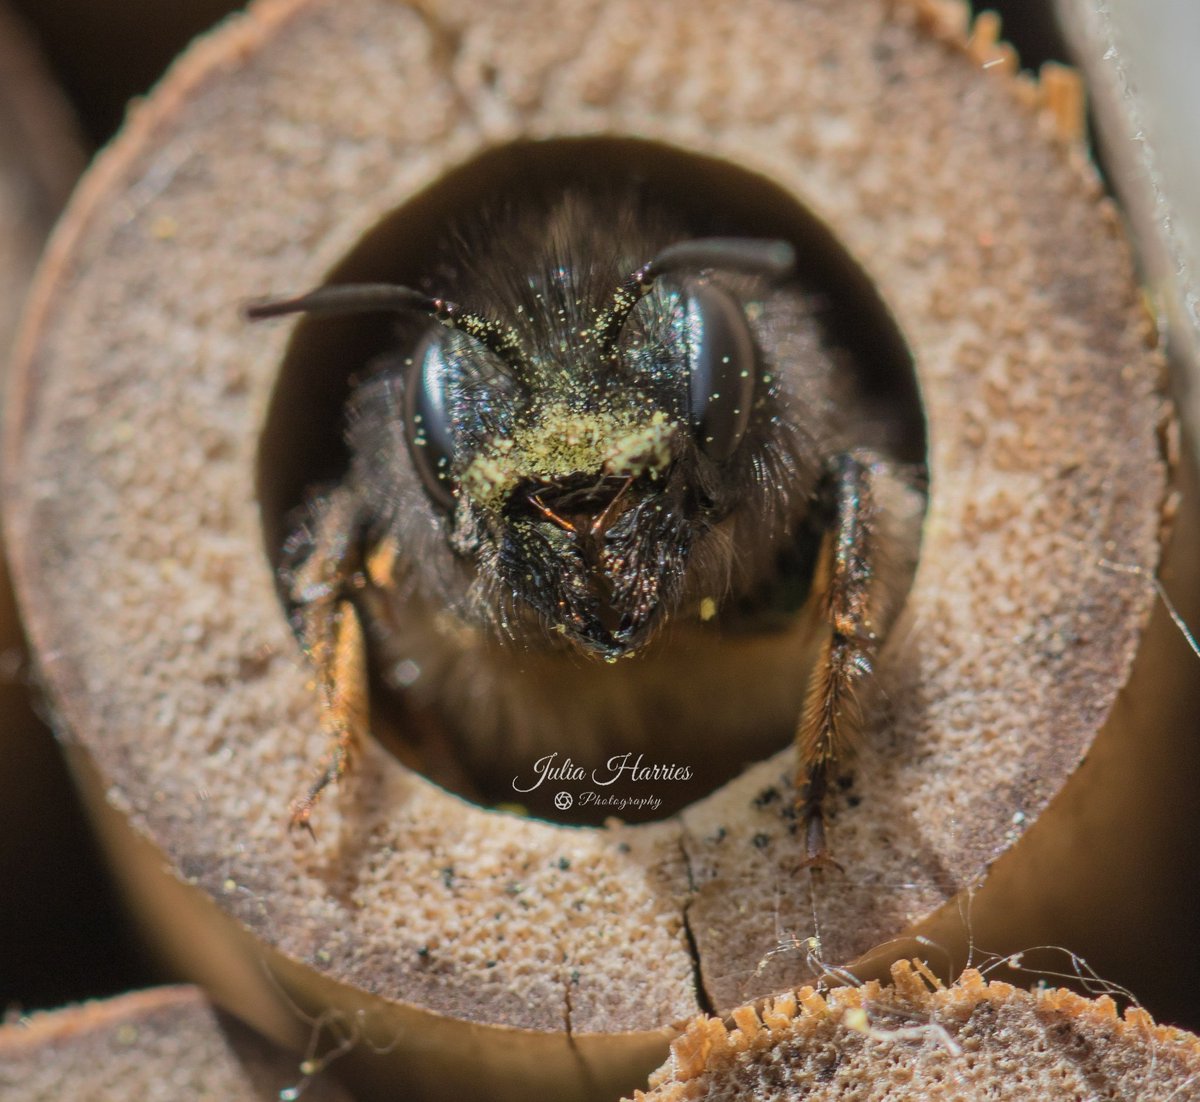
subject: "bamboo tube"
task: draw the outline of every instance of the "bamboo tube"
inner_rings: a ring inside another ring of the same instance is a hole
[[[1055,7],[1072,53],[1089,82],[1092,108],[1107,175],[1135,234],[1148,297],[1167,325],[1181,413],[1193,442],[1200,439],[1200,164],[1196,152],[1193,104],[1200,93],[1200,85],[1188,46],[1196,37],[1194,8],[1178,0],[1156,0],[1154,4],[1117,3],[1100,6],[1069,0],[1057,0]]]
[[[58,93],[38,61],[24,31],[5,9],[0,8],[0,374],[5,369],[21,305],[46,235],[82,165],[82,156],[74,141],[71,125]],[[6,569],[0,557],[0,651],[7,655],[0,671],[0,699],[7,722],[0,726],[0,734],[7,739],[10,729],[26,726],[18,722],[24,694],[17,683],[21,639]]]
[[[1164,384],[1116,219],[1079,152],[1077,102],[1015,75],[1013,54],[955,3],[873,3],[628,4],[557,0],[496,5],[274,0],[190,51],[92,170],[46,263],[27,322],[10,427],[8,506],[22,596],[43,669],[101,828],[148,926],[184,969],[269,1034],[296,1037],[266,971],[301,1005],[346,1014],[396,1042],[388,1056],[363,1055],[360,1073],[423,1098],[472,1089],[489,1098],[612,1096],[656,1063],[676,1025],[707,1005],[721,1010],[807,979],[805,960],[770,952],[784,934],[818,932],[826,960],[847,962],[948,915],[1006,854],[1006,890],[983,915],[1003,938],[1026,939],[1057,908],[1090,910],[1114,885],[1102,864],[1154,840],[1108,802],[1164,733],[1162,682],[1129,683],[1152,603],[1168,496]],[[855,760],[852,789],[833,798],[829,826],[846,875],[796,873],[804,843],[789,831],[791,751],[781,751],[661,822],[582,829],[467,804],[434,786],[373,742],[345,785],[322,806],[317,840],[285,834],[286,810],[323,746],[310,679],[277,595],[269,554],[288,470],[275,453],[299,447],[316,407],[279,427],[276,389],[296,397],[285,327],[246,327],[237,305],[266,293],[305,287],[411,247],[434,198],[517,179],[544,144],[569,139],[572,157],[614,158],[697,189],[713,163],[816,218],[863,271],[911,352],[928,422],[931,489],[918,574],[880,666],[888,713]],[[1069,789],[1099,809],[1078,849],[1056,843],[1055,810]],[[1091,882],[1075,900],[1057,894],[1069,863]],[[1108,771],[1078,769],[1085,753],[1104,745]]]
[[[190,39],[242,5],[235,0],[195,0],[186,4],[163,4],[150,0],[56,0],[52,5],[39,0],[8,0],[34,29],[38,40],[55,70],[61,74],[68,94],[77,108],[83,129],[93,144],[104,142],[118,127],[131,99],[143,95]]]
[[[0,1027],[0,1098],[6,1102],[61,1102],[82,1097],[99,1102],[126,1102],[133,1097],[149,1102],[176,1102],[181,1096],[194,1099],[220,1099],[224,1102],[277,1102],[302,1085],[303,1098],[319,1102],[345,1102],[349,1097],[324,1074],[311,1079],[300,1069],[300,1059],[275,1047],[230,1016],[215,1009],[196,988],[178,987],[153,989],[30,1015]]]
[[[652,1077],[652,1090],[633,1092],[634,1102],[713,1102],[754,1097],[811,1102],[865,1096],[887,1102],[918,1098],[1021,1100],[1038,1097],[1191,1098],[1200,1084],[1200,1039],[1185,1031],[1156,1025],[1146,1011],[1131,1007],[1119,1019],[1111,996],[1088,999],[1060,988],[1026,992],[968,970],[948,989],[918,961],[894,964],[891,986],[838,987],[820,994],[811,987],[733,1011],[730,1023],[711,1017],[696,1018],[674,1043],[669,1061]]]
[[[23,29],[6,8],[0,7],[0,379],[5,372],[21,307],[45,238],[83,166],[83,157],[67,107]],[[0,557],[0,652],[14,651],[20,647],[20,635],[4,563]],[[0,714],[15,719],[21,708],[11,661],[6,659],[0,672],[0,689],[5,704]]]
[[[0,348],[7,359],[25,293],[45,238],[83,166],[83,157],[71,113],[23,28],[6,8],[0,8]]]
[[[70,842],[69,861],[76,864],[80,850],[70,831],[79,825],[79,810],[70,797],[69,784],[46,727],[36,718],[25,675],[25,648],[3,550],[4,538],[0,530],[0,887],[0,939],[10,949],[10,964],[0,974],[0,1000],[30,996],[27,984],[38,982],[29,944],[48,928],[60,930],[53,908],[60,880],[46,853],[63,854]],[[83,166],[83,155],[68,108],[25,30],[5,6],[0,6],[0,381],[4,381],[20,310],[47,233]]]

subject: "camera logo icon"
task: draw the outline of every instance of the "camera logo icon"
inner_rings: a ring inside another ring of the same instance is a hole
[[[554,805],[559,810],[568,810],[573,804],[573,797],[569,792],[561,791],[554,796]]]

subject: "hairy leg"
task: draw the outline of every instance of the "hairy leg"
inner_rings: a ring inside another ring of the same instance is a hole
[[[833,505],[833,523],[821,551],[814,586],[822,603],[821,618],[824,638],[810,678],[796,737],[798,759],[797,808],[805,833],[806,855],[804,867],[837,866],[828,849],[823,810],[832,770],[852,749],[863,723],[863,703],[880,637],[879,611],[873,607],[877,532],[872,467],[850,454],[835,459],[828,481]]]

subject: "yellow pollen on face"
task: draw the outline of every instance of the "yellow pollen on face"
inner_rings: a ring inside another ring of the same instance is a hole
[[[676,427],[661,410],[640,421],[627,412],[616,414],[572,410],[562,405],[544,408],[509,437],[490,442],[469,464],[462,477],[463,490],[478,506],[496,505],[524,481],[553,481],[586,474],[636,478],[646,473],[653,479],[665,471],[671,460],[671,442]]]

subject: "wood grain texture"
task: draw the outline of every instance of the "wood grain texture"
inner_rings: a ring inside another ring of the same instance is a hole
[[[1013,76],[1011,54],[953,4],[755,0],[743,5],[539,0],[500,3],[269,0],[188,53],[91,172],[51,253],[30,312],[8,442],[7,505],[18,577],[42,668],[106,832],[152,925],[228,1003],[269,997],[264,968],[304,1002],[364,1012],[397,1046],[373,1066],[400,1074],[415,1097],[489,1075],[489,1097],[517,1098],[551,1083],[556,1097],[603,1097],[653,1065],[676,1026],[706,1004],[724,1009],[809,978],[803,954],[768,954],[785,934],[819,931],[826,960],[849,961],[929,920],[983,878],[1069,783],[1126,685],[1150,609],[1166,494],[1163,380],[1114,213],[1035,83]],[[888,713],[857,760],[853,793],[831,801],[831,837],[846,876],[795,877],[804,842],[788,832],[790,751],[767,760],[665,822],[582,830],[478,808],[446,795],[373,744],[323,815],[318,841],[285,835],[286,810],[323,745],[308,674],[277,597],[258,499],[259,447],[288,333],[244,325],[237,306],[254,297],[318,284],[386,217],[453,170],[511,142],[602,135],[661,143],[759,173],[823,220],[875,283],[913,352],[929,425],[930,498],[918,577],[880,665]],[[181,929],[206,936],[212,953],[187,952]],[[1013,889],[1040,899],[1045,876]]]
[[[819,993],[810,987],[732,1013],[730,1021],[698,1017],[672,1045],[671,1059],[652,1077],[652,1090],[634,1092],[634,1102],[721,1102],[748,1098],[811,1102],[858,1097],[884,1102],[930,1097],[951,1102],[982,1098],[1004,1102],[1040,1097],[1084,1097],[1107,1100],[1188,1098],[1200,1088],[1200,1040],[1192,1033],[1157,1025],[1144,1010],[1130,1008],[1119,1018],[1112,998],[1086,999],[1070,991],[1050,988],[1031,993],[968,971],[948,988],[927,980],[905,960],[892,966],[892,984],[836,988]]]

